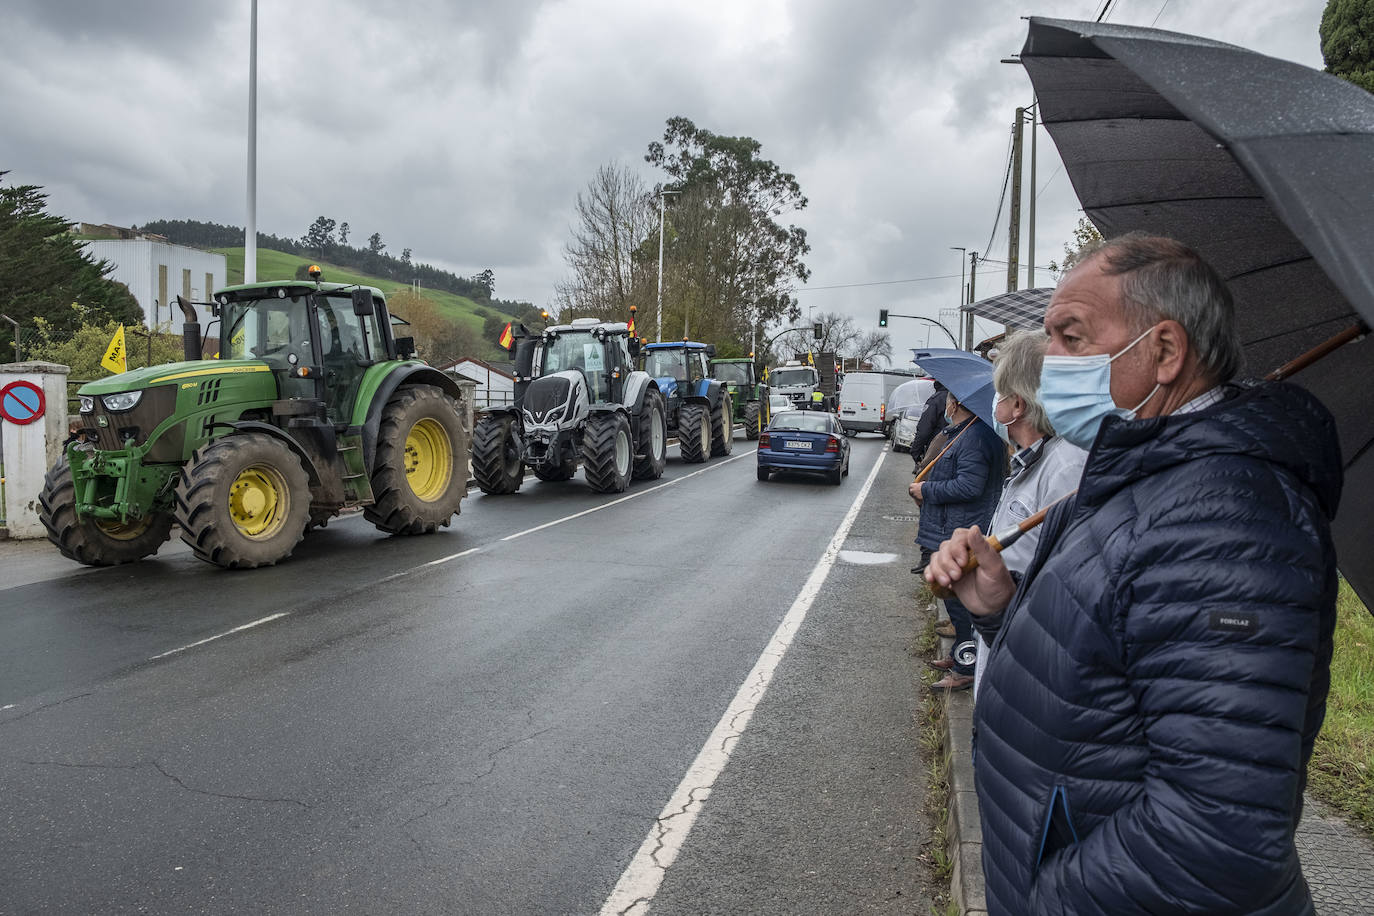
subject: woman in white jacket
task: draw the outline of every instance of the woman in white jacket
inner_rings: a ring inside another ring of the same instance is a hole
[[[998,434],[1015,450],[1010,462],[1010,471],[988,531],[1002,532],[1078,488],[1087,452],[1056,436],[1038,398],[1041,370],[1048,337],[1041,331],[1021,331],[1010,334],[999,350],[993,374],[995,392],[994,417]],[[1009,570],[1019,574],[1031,563],[1039,537],[1039,527],[1025,534],[1001,554]],[[989,648],[976,633],[977,653],[974,689],[976,699]]]

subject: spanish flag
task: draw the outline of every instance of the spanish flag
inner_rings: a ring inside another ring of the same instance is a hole
[[[635,322],[634,318],[632,314],[628,322],[628,331],[629,337],[633,338],[635,335]]]
[[[512,329],[512,323],[507,323],[499,337],[498,344],[501,348],[509,351],[513,345],[514,339],[514,335]]]

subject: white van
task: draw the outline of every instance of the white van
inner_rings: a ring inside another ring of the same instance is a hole
[[[885,435],[890,435],[891,419],[887,415],[886,405],[889,395],[900,385],[913,379],[911,374],[876,372],[850,372],[845,374],[839,397],[839,418],[846,432],[879,432]]]

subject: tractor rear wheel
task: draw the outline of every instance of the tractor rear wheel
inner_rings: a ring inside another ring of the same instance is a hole
[[[731,453],[733,446],[733,406],[729,390],[722,388],[720,398],[711,416],[711,446],[710,453],[713,457],[727,455]]]
[[[637,480],[661,478],[666,464],[666,441],[667,437],[664,401],[661,393],[656,389],[648,389],[645,394],[638,418],[636,451],[641,457],[635,459],[632,477]]]
[[[270,566],[289,556],[304,534],[309,517],[311,496],[308,476],[300,460],[286,444],[268,435],[250,433],[219,438],[196,451],[182,471],[176,490],[176,520],[182,530],[181,537],[202,560],[230,569]]]
[[[168,512],[154,513],[128,523],[90,517],[78,517],[75,510],[75,488],[72,471],[64,454],[46,475],[43,488],[39,495],[40,519],[46,530],[48,539],[67,557],[89,566],[107,566],[130,562],[153,554],[169,539],[173,518]]]
[[[466,472],[461,462],[465,435],[459,405],[435,386],[417,385],[401,388],[388,400],[382,414],[371,481],[375,502],[364,509],[364,517],[382,531],[392,534],[426,534],[449,525],[453,516],[459,513],[466,490]]]
[[[513,428],[513,418],[506,416],[486,416],[477,423],[473,438],[472,457],[473,477],[486,495],[505,495],[517,492],[523,480],[524,469]]]
[[[710,419],[705,406],[698,403],[683,404],[679,411],[678,437],[681,457],[685,463],[700,463],[706,460],[710,451]]]
[[[542,481],[551,482],[557,482],[570,480],[575,475],[576,469],[575,459],[570,458],[549,470],[537,467],[533,471],[536,477]]]
[[[751,441],[758,439],[761,429],[760,401],[750,401],[745,405],[743,417],[746,438]]]
[[[634,453],[629,421],[621,412],[591,415],[586,422],[583,446],[583,466],[588,485],[597,492],[623,492],[631,480]]]

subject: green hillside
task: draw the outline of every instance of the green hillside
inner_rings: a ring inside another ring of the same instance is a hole
[[[326,282],[354,283],[375,287],[388,295],[407,289],[407,284],[368,276],[321,261],[260,247],[257,251],[257,275],[259,280],[292,279],[301,265],[317,264],[323,269],[322,280]],[[486,347],[485,351],[474,355],[484,359],[508,359],[506,352],[497,347],[495,341],[482,339],[484,320],[477,310],[510,317],[497,308],[480,304],[466,297],[421,286],[421,293],[436,304],[445,317],[456,323],[468,326]],[[244,249],[240,246],[210,249],[226,256],[228,285],[243,283]]]

